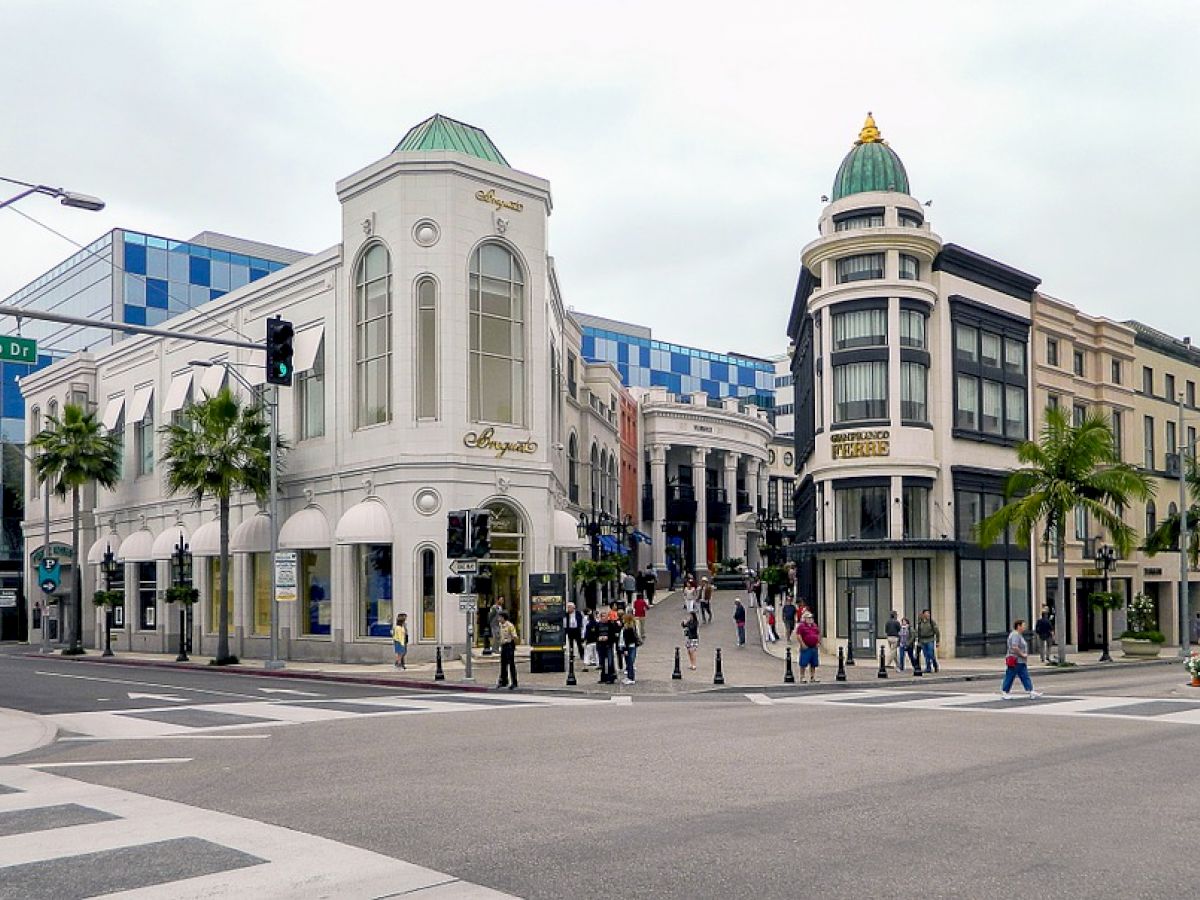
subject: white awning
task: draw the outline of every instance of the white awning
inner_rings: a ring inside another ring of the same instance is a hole
[[[192,536],[190,550],[194,557],[215,557],[220,555],[220,521],[215,519],[200,526]]]
[[[189,537],[188,529],[181,524],[176,524],[167,528],[155,538],[152,550],[153,557],[157,560],[169,560],[174,558],[176,551],[176,546],[182,537],[183,543],[187,544]]]
[[[323,323],[316,326],[296,333],[294,340],[294,354],[293,359],[294,371],[298,373],[307,371],[313,368],[323,339],[324,327]]]
[[[336,540],[342,544],[391,544],[394,538],[393,526],[385,504],[375,496],[369,496],[344,513],[336,526]]]
[[[136,389],[127,411],[127,421],[131,424],[141,423],[145,418],[153,396],[153,385],[145,385]]]
[[[163,409],[164,417],[183,408],[192,380],[193,372],[189,369],[174,375],[166,393]]]
[[[290,516],[283,524],[279,533],[278,546],[282,549],[328,549],[333,545],[328,521],[323,511],[315,505],[310,505]]]
[[[265,351],[251,351],[249,359],[243,370],[247,380],[252,386],[257,386],[265,384],[266,380],[265,375]]]
[[[101,564],[106,550],[110,549],[115,557],[122,543],[120,536],[113,531],[98,538],[92,545],[87,556],[88,564]]]
[[[230,538],[230,552],[235,553],[268,553],[270,549],[271,523],[269,516],[264,512],[260,512],[239,524],[233,531]]]
[[[113,431],[120,419],[124,406],[125,398],[123,394],[121,396],[110,398],[107,403],[102,418],[102,423],[106,431]]]
[[[146,527],[134,532],[122,542],[117,552],[116,557],[119,562],[147,562],[154,561],[153,548],[155,540],[153,535]]]
[[[226,370],[223,364],[214,364],[204,369],[204,373],[201,377],[199,384],[201,392],[209,397],[215,396],[221,389],[225,381],[226,375]]]
[[[578,535],[578,522],[571,514],[563,510],[555,510],[554,515],[554,545],[559,548],[574,549],[584,548],[588,546],[588,542],[586,538],[581,539]]]

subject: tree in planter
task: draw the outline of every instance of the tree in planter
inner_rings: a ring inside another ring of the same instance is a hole
[[[574,562],[571,569],[572,582],[583,592],[585,608],[591,610],[597,607],[595,586],[598,582],[596,571],[597,564],[590,559],[579,559]]]
[[[45,428],[31,440],[35,471],[40,482],[62,499],[70,493],[72,508],[72,538],[71,627],[68,647],[62,652],[67,655],[84,654],[83,641],[82,590],[79,537],[81,516],[80,490],[91,482],[111,491],[120,479],[120,443],[117,435],[107,433],[94,413],[85,412],[79,405],[65,404],[61,418],[48,416]]]
[[[772,602],[781,586],[787,585],[788,577],[786,570],[780,566],[768,566],[761,571],[759,578],[768,587],[768,602]]]
[[[1155,601],[1149,596],[1144,593],[1137,593],[1129,603],[1127,610],[1127,629],[1117,638],[1121,639],[1146,640],[1156,644],[1165,644],[1165,635],[1154,627],[1156,625],[1157,611]]]
[[[270,484],[269,425],[262,407],[256,404],[246,405],[225,386],[217,394],[192,405],[179,420],[163,427],[165,442],[163,457],[166,469],[166,485],[169,493],[189,493],[198,505],[208,496],[217,499],[220,531],[220,567],[218,645],[214,665],[224,665],[238,662],[229,652],[228,618],[229,598],[229,522],[231,498],[236,491],[251,491],[260,502],[267,498]],[[287,445],[279,441],[280,456]]]
[[[1076,427],[1063,409],[1050,407],[1045,410],[1045,421],[1037,441],[1025,441],[1017,447],[1018,460],[1024,465],[1010,474],[1004,487],[1005,505],[978,524],[976,532],[980,545],[986,548],[1011,531],[1021,547],[1028,548],[1040,525],[1054,538],[1058,564],[1055,615],[1059,624],[1057,650],[1059,665],[1066,663],[1065,624],[1065,534],[1075,508],[1081,507],[1110,534],[1112,543],[1122,555],[1128,554],[1134,543],[1135,533],[1115,511],[1152,496],[1154,487],[1147,476],[1120,460],[1108,422],[1098,414],[1090,414]]]

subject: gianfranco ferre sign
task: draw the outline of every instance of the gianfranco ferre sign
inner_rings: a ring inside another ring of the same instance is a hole
[[[832,455],[833,459],[846,459],[888,456],[890,452],[890,433],[886,430],[876,430],[874,431],[858,431],[838,433],[831,435]]]
[[[523,204],[515,200],[507,200],[496,196],[495,189],[490,189],[486,191],[480,190],[475,193],[475,197],[478,201],[488,203],[494,205],[497,210],[506,209],[519,212],[523,210]]]
[[[464,445],[470,448],[494,451],[497,458],[503,457],[508,452],[528,454],[535,454],[539,445],[530,438],[520,441],[501,441],[496,439],[494,429],[489,427],[480,432],[468,432],[463,438]]]

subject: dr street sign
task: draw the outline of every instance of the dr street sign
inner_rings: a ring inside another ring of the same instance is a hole
[[[478,561],[475,559],[456,559],[451,562],[450,567],[453,572],[457,575],[477,574],[478,570]]]
[[[0,361],[33,364],[37,364],[37,343],[34,339],[12,336],[5,336],[0,339]]]

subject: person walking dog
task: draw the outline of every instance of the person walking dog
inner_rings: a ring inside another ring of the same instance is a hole
[[[1023,619],[1016,619],[1007,640],[1006,669],[1001,688],[1001,695],[1005,700],[1012,699],[1011,688],[1015,679],[1019,678],[1031,700],[1043,695],[1034,689],[1028,670],[1028,646],[1023,634],[1027,625]]]

